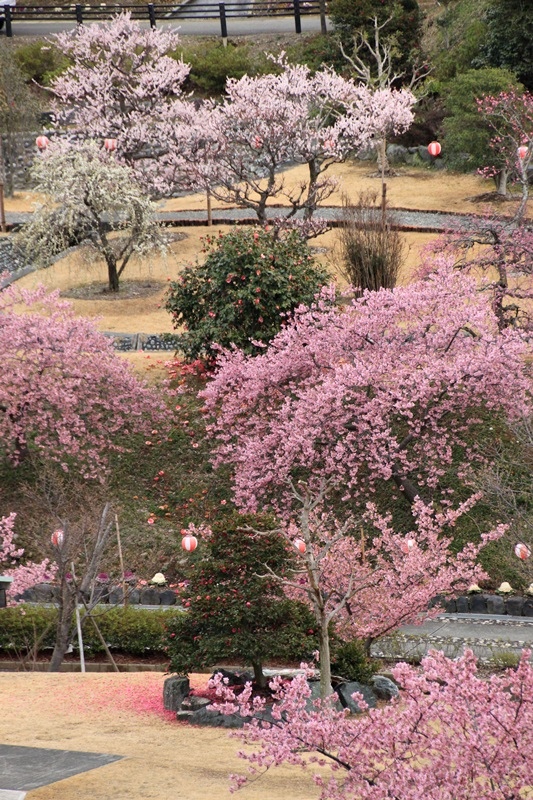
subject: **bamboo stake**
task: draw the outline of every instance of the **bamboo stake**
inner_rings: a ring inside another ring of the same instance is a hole
[[[127,604],[127,594],[123,560],[121,544],[121,540],[117,514],[115,514],[115,523],[117,539],[119,559],[120,568],[122,577],[121,581],[123,590],[123,605],[126,606]]]

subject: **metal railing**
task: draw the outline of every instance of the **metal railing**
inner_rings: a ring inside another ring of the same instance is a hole
[[[74,21],[78,25],[94,21],[111,19],[123,11],[130,12],[132,19],[149,22],[151,27],[155,28],[158,21],[162,23],[185,19],[219,19],[222,37],[227,38],[227,19],[231,17],[236,18],[263,17],[294,17],[295,33],[302,33],[301,16],[320,15],[323,32],[325,32],[325,21],[327,9],[327,0],[258,0],[244,5],[237,2],[201,3],[161,4],[149,3],[144,5],[124,4],[89,5],[73,4],[58,6],[3,6],[3,12],[7,37],[13,37],[13,21],[58,21],[63,20]]]

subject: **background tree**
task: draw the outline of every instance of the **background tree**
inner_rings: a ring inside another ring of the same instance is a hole
[[[210,191],[219,200],[252,210],[261,224],[265,224],[267,204],[275,198],[283,198],[290,208],[285,217],[293,217],[300,211],[306,219],[311,218],[317,208],[333,191],[337,183],[324,175],[332,164],[340,162],[384,129],[401,132],[411,125],[414,98],[409,91],[371,91],[324,68],[313,75],[306,65],[290,65],[280,60],[281,73],[228,81],[224,100],[220,105],[206,104],[197,111],[191,109],[183,128],[175,128],[175,141],[168,156],[169,166],[188,174],[190,185]],[[307,166],[308,177],[296,186],[287,186],[282,172],[288,162]]]
[[[30,291],[19,289],[14,285],[0,292],[0,350],[3,366],[3,375],[0,387],[0,444],[2,457],[17,465],[33,451],[41,458],[59,464],[65,471],[73,470],[86,477],[94,477],[105,471],[110,453],[127,449],[129,437],[163,423],[164,415],[163,405],[155,391],[148,389],[113,351],[109,340],[96,330],[91,320],[75,316],[69,304],[59,300],[57,293],[48,294],[44,288]]]
[[[350,0],[331,0],[328,6],[329,16],[334,25],[335,31],[339,36],[345,50],[349,55],[354,45],[354,35],[373,41],[375,29],[374,20],[382,27],[382,40],[391,51],[392,71],[409,77],[413,59],[419,57],[422,34],[422,13],[417,0],[359,0],[356,4]],[[369,53],[367,63],[371,68],[375,67],[373,58]],[[364,61],[364,50],[360,54]]]
[[[189,584],[182,593],[183,604],[189,610],[175,618],[169,626],[168,652],[170,659],[170,670],[180,674],[208,669],[222,659],[237,659],[253,666],[255,684],[263,689],[268,684],[262,668],[266,660],[279,659],[298,660],[312,652],[316,646],[316,625],[312,615],[303,604],[285,598],[279,581],[268,577],[267,567],[282,575],[292,570],[295,561],[292,548],[277,531],[268,531],[275,526],[273,521],[235,514],[214,525],[208,536],[202,541],[202,560],[196,563]],[[251,525],[261,526],[263,533],[254,535],[245,529]]]
[[[505,69],[515,74],[517,78],[529,91],[533,91],[533,22],[530,3],[526,0],[490,0],[484,15],[484,19],[486,26],[486,35],[481,43],[479,61],[485,65]]]
[[[133,256],[144,256],[164,248],[164,239],[155,216],[156,206],[145,194],[138,183],[130,167],[117,161],[94,142],[88,141],[80,145],[59,142],[48,147],[42,156],[35,161],[32,174],[36,190],[49,198],[47,204],[38,208],[17,237],[17,244],[37,264],[48,266],[52,256],[62,252],[74,243],[87,240],[88,248],[84,252],[91,258],[104,258],[107,267],[109,292],[119,292],[119,279]]]
[[[57,46],[73,64],[51,83],[51,89],[56,99],[57,125],[77,129],[85,136],[100,139],[111,137],[117,139],[117,155],[135,168],[147,188],[158,194],[161,169],[156,160],[169,148],[166,133],[167,123],[171,126],[182,105],[182,86],[189,72],[188,66],[171,56],[180,46],[179,36],[169,29],[153,28],[144,29],[125,12],[110,22],[80,27],[80,30],[58,34],[54,40]]]
[[[0,518],[0,574],[11,577],[13,581],[7,591],[8,606],[27,589],[42,581],[49,580],[54,577],[57,567],[47,558],[38,563],[30,562],[22,563],[22,558],[24,554],[24,549],[17,546],[16,540],[17,536],[15,529],[16,514],[12,512],[9,516]]]
[[[321,791],[321,800],[349,800],[353,798],[389,800],[469,800],[474,796],[488,800],[515,797],[532,784],[529,754],[533,741],[531,730],[533,719],[533,669],[525,651],[518,667],[489,678],[478,676],[476,660],[468,649],[461,658],[451,660],[436,651],[425,657],[420,668],[401,663],[393,669],[393,676],[402,689],[400,698],[379,709],[373,709],[355,718],[323,705],[309,710],[310,689],[303,674],[285,686],[279,678],[272,683],[280,706],[274,706],[272,724],[260,722],[265,703],[256,699],[252,704],[249,688],[238,697],[217,678],[212,685],[218,688],[222,701],[217,707],[226,713],[236,713],[257,718],[238,734],[244,741],[259,743],[260,747],[242,751],[238,754],[250,763],[250,773],[286,762],[309,770],[309,763],[329,763],[332,773],[327,778],[322,771],[314,778]],[[246,777],[233,778],[234,787],[244,786]]]
[[[521,186],[521,200],[514,216],[516,220],[521,220],[525,214],[529,195],[530,168],[533,162],[533,93],[512,90],[502,92],[496,96],[485,96],[478,100],[478,111],[493,133],[490,143],[493,157],[504,160],[506,173]]]
[[[515,77],[507,71],[492,69],[468,70],[458,76],[443,89],[446,112],[444,121],[442,142],[447,161],[450,167],[462,171],[469,171],[482,168],[490,164],[494,167],[494,174],[498,192],[505,195],[508,173],[506,168],[507,162],[504,153],[499,154],[491,149],[490,144],[494,131],[478,111],[477,101],[483,97],[518,89]]]
[[[16,62],[12,47],[4,46],[0,52],[0,181],[5,187],[5,191],[8,196],[12,196],[14,189],[14,172],[18,157],[22,151],[22,143],[21,136],[24,132],[35,131],[39,125],[40,105],[35,95],[26,84],[24,77]]]
[[[171,282],[165,306],[172,315],[174,327],[185,330],[178,334],[178,346],[190,362],[200,357],[211,359],[216,358],[219,347],[237,346],[249,353],[258,353],[258,348],[253,342],[268,343],[277,333],[289,315],[299,304],[309,304],[329,279],[328,272],[318,265],[311,256],[307,244],[298,231],[292,231],[279,236],[269,229],[237,229],[223,236],[209,237],[205,240],[207,255],[204,263],[185,267],[177,281]]]

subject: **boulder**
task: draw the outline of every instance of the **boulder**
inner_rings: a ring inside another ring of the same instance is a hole
[[[109,604],[116,605],[121,605],[124,601],[124,592],[122,586],[116,586],[111,588],[109,592],[109,596],[108,600]]]
[[[38,603],[48,603],[53,601],[55,596],[54,587],[48,583],[40,583],[32,587],[31,591],[33,596],[32,601]]]
[[[400,164],[407,163],[408,158],[409,154],[407,148],[401,145],[393,144],[388,144],[386,152],[387,158],[391,164]]]
[[[242,728],[246,722],[250,721],[250,717],[243,718],[238,714],[223,714],[207,706],[193,712],[189,719],[191,724],[203,726],[231,729]]]
[[[461,597],[456,598],[456,607],[457,613],[469,613],[470,609],[469,597],[463,596],[459,596]]]
[[[522,616],[529,617],[533,617],[533,598],[529,597],[524,600],[524,603],[522,609]]]
[[[223,679],[227,679],[227,686],[243,686],[249,682],[253,682],[253,675],[246,671],[229,670],[224,668],[216,668],[211,676],[211,680],[217,674],[222,674]]]
[[[375,695],[373,689],[366,685],[354,681],[343,683],[338,685],[335,690],[339,697],[342,707],[349,709],[350,713],[355,714],[362,713],[362,710],[356,701],[351,696],[356,692],[360,693],[370,709],[377,707],[377,700]]]
[[[210,705],[211,701],[207,698],[192,695],[189,695],[183,699],[180,710],[185,711],[190,711],[192,712]]]
[[[382,675],[374,675],[371,680],[371,688],[375,696],[379,699],[388,701],[399,696],[399,691],[398,687],[394,681],[387,677]]]
[[[189,696],[190,688],[189,678],[183,676],[171,676],[164,681],[163,694],[164,709],[172,711],[176,711],[180,710],[184,699]]]

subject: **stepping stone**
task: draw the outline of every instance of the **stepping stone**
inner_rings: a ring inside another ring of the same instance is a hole
[[[54,783],[75,775],[121,760],[123,756],[85,752],[5,745],[0,745],[0,800],[22,800],[24,792]],[[1,794],[6,790],[11,790],[11,797],[7,794]]]

